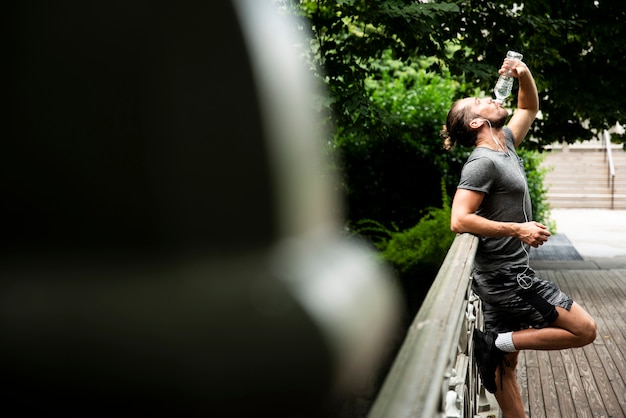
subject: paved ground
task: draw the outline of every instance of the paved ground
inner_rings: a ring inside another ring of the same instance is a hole
[[[564,240],[570,242],[586,263],[587,268],[616,269],[626,269],[626,210],[578,209],[552,209],[551,214],[557,225],[557,235],[564,235],[566,239],[562,238],[554,240],[557,245]],[[535,267],[540,269],[549,264],[549,261],[534,261]],[[578,267],[584,268],[585,263],[578,261]],[[555,264],[554,268],[559,268]]]
[[[577,209],[554,209],[550,212],[557,225],[557,233],[565,234],[583,257],[607,257],[626,256],[626,210]]]

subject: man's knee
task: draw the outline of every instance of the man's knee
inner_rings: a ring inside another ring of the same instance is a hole
[[[595,341],[597,333],[597,326],[595,321],[590,317],[583,325],[580,333],[578,333],[579,337],[581,341],[581,346],[589,344]]]
[[[556,308],[559,313],[559,317],[567,318],[565,323],[556,324],[557,327],[561,327],[569,331],[574,335],[575,339],[573,347],[581,347],[590,344],[596,339],[597,327],[595,320],[585,311],[578,305],[575,302],[574,304],[569,312],[561,307]]]
[[[581,318],[577,318],[577,327],[575,332],[580,342],[579,346],[583,346],[588,344],[593,343],[596,338],[597,332],[597,325],[594,319],[590,315],[583,311],[584,313]]]

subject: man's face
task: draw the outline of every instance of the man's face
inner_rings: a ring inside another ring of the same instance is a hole
[[[467,98],[467,105],[471,106],[473,112],[481,117],[489,120],[492,127],[497,128],[503,127],[509,114],[509,112],[501,106],[501,105],[490,98]]]

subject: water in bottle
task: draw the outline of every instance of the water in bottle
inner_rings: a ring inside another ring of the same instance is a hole
[[[493,90],[496,98],[495,101],[501,103],[510,95],[512,89],[514,78],[504,72],[499,78]],[[515,59],[522,60],[523,55],[517,52],[513,51],[507,51],[507,59]]]

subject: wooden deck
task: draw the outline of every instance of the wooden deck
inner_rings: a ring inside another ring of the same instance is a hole
[[[594,317],[598,326],[597,338],[594,343],[582,348],[554,351],[522,351],[519,358],[518,379],[529,418],[612,417],[626,417],[626,269],[602,269],[576,268],[576,260],[583,260],[580,256],[576,257],[573,247],[567,249],[567,243],[560,241],[559,245],[547,247],[545,252],[536,251],[531,258],[535,260],[570,260],[565,269],[557,262],[558,269],[538,269],[540,276],[555,282]]]

